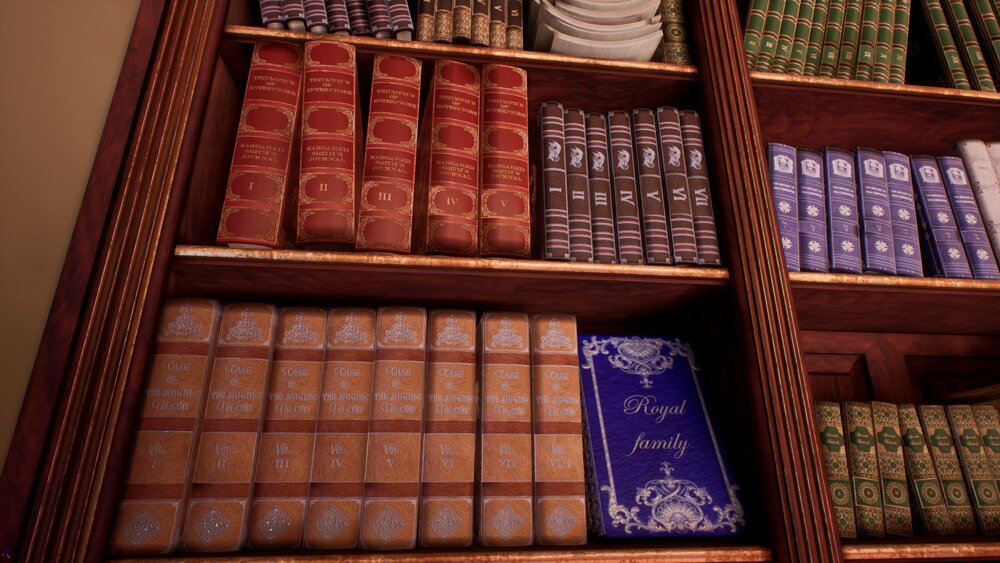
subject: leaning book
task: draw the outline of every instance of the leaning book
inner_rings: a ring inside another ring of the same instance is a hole
[[[585,406],[587,443],[589,522],[592,532],[608,537],[705,536],[741,535],[746,527],[742,505],[712,425],[698,381],[698,370],[690,345],[677,339],[629,336],[580,335],[581,385]]]

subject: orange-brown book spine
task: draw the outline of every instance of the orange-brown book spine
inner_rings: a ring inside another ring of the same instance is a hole
[[[257,304],[229,304],[223,312],[215,358],[212,369],[202,431],[198,445],[190,500],[183,533],[183,541],[186,551],[204,552],[237,551],[245,542],[254,467],[273,351],[277,311],[273,306]]]
[[[289,186],[294,184],[296,137],[298,126],[302,76],[302,52],[299,46],[274,42],[258,42],[254,48],[234,151],[217,238],[219,245],[265,247],[275,248],[284,245],[292,212]]]
[[[193,469],[192,458],[197,433],[199,429],[209,366],[214,348],[221,309],[217,302],[203,299],[178,299],[167,303],[162,310],[156,350],[152,359],[123,499],[112,537],[113,553],[125,555],[162,554],[173,552],[178,548],[187,495]]]
[[[358,169],[362,147],[360,110],[356,76],[356,58],[354,45],[336,42],[306,42],[304,58],[302,123],[296,237],[299,245],[354,246],[357,194],[360,188]]]
[[[300,546],[306,515],[306,508],[324,356],[326,310],[311,308],[286,308],[280,311],[277,329],[277,341],[271,373],[267,403],[256,468],[248,540],[249,545],[256,548],[292,548]]]
[[[375,57],[368,120],[362,186],[359,208],[356,249],[366,251],[384,251],[408,254],[411,250],[413,223],[415,174],[420,95],[421,62],[416,59],[395,55],[379,55]]]
[[[311,549],[357,548],[360,532],[361,505],[364,494],[364,477],[375,353],[375,334],[376,312],[372,309],[343,308],[330,310],[319,417],[316,429],[307,520],[304,535],[304,545]]]

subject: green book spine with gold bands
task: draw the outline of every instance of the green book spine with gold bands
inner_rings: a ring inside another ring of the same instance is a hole
[[[826,475],[838,531],[841,537],[857,538],[857,531],[845,439],[840,404],[833,402],[818,401],[815,405],[816,420],[820,435]]]
[[[889,82],[895,84],[903,84],[905,80],[905,72],[911,4],[911,0],[897,0],[895,5]]]
[[[995,92],[996,88],[991,78],[989,69],[984,58],[967,12],[961,0],[945,0],[946,13],[953,30],[957,36],[958,50],[966,69],[970,73],[969,77],[974,88],[979,90]]]
[[[842,79],[853,79],[854,71],[856,64],[862,12],[862,0],[847,0],[845,11],[844,22],[836,77]]]
[[[766,19],[769,0],[754,0],[749,10],[747,20],[744,44],[748,69],[752,71],[755,67],[757,56],[761,43]]]
[[[786,72],[791,56],[791,49],[797,24],[800,0],[786,0],[776,51],[771,67],[771,71],[782,73]]]
[[[953,88],[967,90],[971,88],[963,66],[943,9],[940,0],[921,0],[927,19],[933,29],[933,36],[939,53],[946,68],[949,82]]]
[[[889,79],[891,60],[893,30],[896,0],[881,0],[879,6],[879,19],[875,57],[873,68],[873,78],[875,82],[888,83]]]
[[[785,6],[785,0],[769,0],[763,33],[755,64],[754,70],[761,71],[770,71],[775,54]]]
[[[816,0],[810,32],[806,55],[804,74],[808,76],[817,76],[819,72],[820,60],[823,43],[823,38],[826,27],[829,5],[829,0]]]
[[[864,0],[858,47],[855,68],[854,77],[859,80],[870,81],[872,77],[876,46],[879,21],[879,8],[880,0]]]
[[[984,42],[983,49],[986,53],[986,57],[990,63],[995,76],[1000,77],[1000,22],[998,18],[1000,14],[995,13],[989,0],[970,0],[972,16],[980,32],[980,36]]]
[[[830,0],[827,18],[826,29],[824,33],[823,44],[820,60],[819,77],[836,77],[845,15],[845,0]]]
[[[801,75],[804,74],[807,53],[814,15],[816,0],[802,0],[800,6],[792,45],[791,56],[789,61],[787,70],[789,74]]]

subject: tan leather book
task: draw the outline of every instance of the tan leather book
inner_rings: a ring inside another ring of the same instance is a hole
[[[975,534],[977,530],[969,495],[966,488],[945,409],[942,405],[919,405],[918,410],[926,439],[942,489],[954,532],[958,534]]]
[[[480,437],[480,458],[478,472],[479,497],[477,510],[479,543],[484,546],[531,546],[533,539],[531,402],[532,396],[530,358],[530,326],[528,316],[520,313],[485,313],[480,324],[480,338],[482,402],[479,427]]]
[[[836,402],[816,401],[815,412],[820,435],[827,484],[833,505],[835,520],[840,537],[857,538],[857,528],[853,503],[852,493],[840,405]]]
[[[284,308],[279,315],[276,348],[271,373],[266,411],[259,448],[248,538],[250,546],[257,548],[295,548],[301,543],[305,520],[315,429],[323,367],[326,321],[326,310],[311,308]]]
[[[425,371],[426,310],[414,307],[382,307],[378,313],[375,368],[368,439],[365,479],[365,497],[362,514],[361,547],[365,549],[408,549],[416,546],[416,537],[420,480]]]
[[[978,523],[982,532],[991,535],[1000,534],[1000,497],[984,444],[979,431],[971,405],[947,405],[946,410],[955,441],[955,445]]]
[[[178,299],[166,303],[162,310],[156,348],[150,367],[125,490],[112,538],[112,552],[124,555],[163,554],[175,551],[179,547],[181,526],[193,469],[192,458],[197,433],[200,426],[209,366],[214,349],[221,308],[216,301],[201,299]]]
[[[183,542],[186,550],[196,552],[239,550],[245,543],[253,475],[273,352],[277,311],[274,306],[258,304],[229,304],[223,312],[215,358],[210,379],[205,415],[198,447],[189,505],[183,533]]]
[[[534,482],[535,542],[540,545],[584,545],[587,537],[579,362],[575,316],[567,315],[535,315],[532,320],[532,355]]]
[[[317,422],[313,455],[307,519],[304,534],[304,545],[311,549],[357,548],[360,532],[361,506],[364,493],[364,478],[368,428],[374,368],[376,311],[372,309],[340,308],[329,311],[327,338],[319,416]]]
[[[873,421],[873,431],[876,437],[878,462],[884,509],[886,534],[913,536],[913,529],[910,500],[907,485],[902,439],[900,433],[898,412],[895,404],[875,401],[872,405]]]
[[[424,547],[466,547],[472,544],[477,408],[476,339],[476,314],[470,311],[437,310],[430,313],[428,322],[426,406],[424,421],[424,438],[419,533],[420,545]]]
[[[877,460],[876,439],[872,432],[873,421],[870,403],[848,401],[844,403],[844,412],[845,432],[849,438],[848,457],[851,473],[858,532],[863,535],[885,537],[884,513],[882,503],[881,486]]]

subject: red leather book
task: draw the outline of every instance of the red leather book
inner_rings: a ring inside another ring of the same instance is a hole
[[[356,245],[356,250],[410,253],[412,237],[416,149],[417,145],[420,93],[421,61],[397,55],[379,55],[375,58],[370,102]]]
[[[643,246],[633,149],[631,116],[627,112],[615,110],[608,113],[610,154],[615,201],[615,209],[619,262],[625,264],[643,264]]]
[[[638,174],[638,180],[640,195],[640,204],[645,246],[645,260],[647,264],[672,264],[666,210],[660,165],[659,147],[657,142],[656,119],[651,109],[635,109],[632,114],[635,145],[635,163]]]
[[[531,240],[527,97],[527,73],[522,69],[510,66],[486,64],[483,68],[483,94],[480,144],[481,156],[480,256],[530,258]]]
[[[355,50],[353,45],[337,42],[307,42],[305,49],[301,143],[296,230],[297,243],[304,245],[352,246],[355,238],[356,199],[360,184],[357,171],[361,153],[361,114],[357,95]]]
[[[670,233],[674,256],[674,263],[679,264],[698,264],[698,257],[690,190],[687,177],[687,168],[682,138],[679,113],[675,108],[661,107],[656,110],[667,206],[669,211]]]
[[[617,263],[617,252],[615,238],[614,196],[611,184],[610,162],[608,150],[608,131],[606,117],[600,113],[588,113],[586,117],[586,131],[588,163],[588,178],[591,201],[591,220],[594,261],[600,263]]]
[[[548,260],[570,260],[569,214],[568,209],[566,159],[564,121],[564,112],[562,104],[552,101],[541,103],[539,119],[541,134],[542,190],[541,204],[544,227],[544,258]]]
[[[273,42],[258,42],[254,48],[217,238],[219,245],[274,248],[284,245],[292,210],[288,192],[297,168],[293,165],[301,86],[302,52],[299,46]]]
[[[564,112],[564,130],[567,185],[566,186],[568,199],[567,206],[569,214],[568,218],[570,253],[570,260],[578,262],[593,262],[593,245],[591,227],[591,215],[586,153],[586,127],[584,111],[577,109],[569,109]]]
[[[417,190],[416,244],[427,253],[475,256],[478,246],[480,100],[480,74],[478,68],[456,61],[439,60],[435,64],[431,87],[421,130],[421,139],[419,148]]]
[[[699,263],[706,265],[721,265],[721,260],[709,183],[700,121],[697,112],[688,110],[680,112],[681,129],[686,159],[689,189],[690,188]]]

